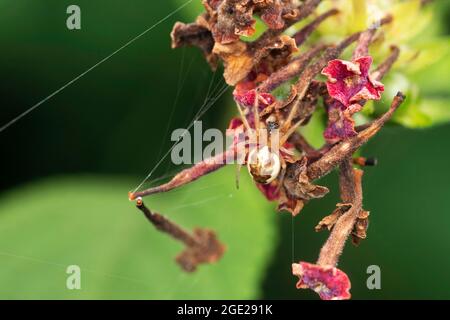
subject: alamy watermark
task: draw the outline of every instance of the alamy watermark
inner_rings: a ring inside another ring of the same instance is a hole
[[[80,30],[81,28],[81,10],[79,6],[77,5],[71,5],[67,7],[66,13],[69,14],[66,21],[66,25],[69,30]]]
[[[225,136],[219,129],[211,128],[203,132],[203,126],[201,121],[195,121],[193,127],[193,135],[186,129],[177,129],[172,132],[171,139],[175,144],[171,151],[171,159],[173,163],[177,165],[184,164],[194,164],[205,160],[214,158],[215,163],[228,164],[244,164],[252,161],[251,157],[244,156],[251,154],[253,150],[261,150],[265,148],[269,148],[271,152],[278,153],[280,146],[280,135],[278,129],[268,129],[264,128],[247,130],[244,133],[243,126],[227,129]],[[218,158],[216,157],[224,153],[231,150],[230,155]]]
[[[381,268],[377,265],[369,265],[367,269],[367,274],[370,275],[367,280],[366,283],[368,289],[371,290],[380,290],[381,288]]]
[[[66,280],[66,288],[70,290],[81,290],[81,268],[77,265],[71,265],[67,267],[66,272],[69,275]]]

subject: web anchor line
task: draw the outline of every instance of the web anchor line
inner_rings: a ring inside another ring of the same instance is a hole
[[[157,22],[153,25],[142,32],[130,40],[107,56],[101,60],[55,91],[11,120],[5,124],[0,128],[0,133],[1,133],[13,125],[32,112],[70,86],[101,65],[107,61],[121,51],[127,47],[164,22],[188,5],[194,0],[188,0],[188,1]]]
[[[200,108],[193,120],[183,133],[178,138],[171,147],[164,155],[156,164],[150,172],[144,179],[131,193],[135,193],[152,177],[154,173],[164,161],[172,151],[178,143],[182,140],[192,127],[196,121],[202,117],[219,99],[227,90],[229,85],[223,84],[218,93],[216,97],[210,100]]]

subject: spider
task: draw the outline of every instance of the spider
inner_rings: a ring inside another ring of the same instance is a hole
[[[269,185],[276,180],[282,181],[286,171],[287,163],[295,161],[293,146],[288,140],[304,121],[303,119],[292,124],[294,109],[285,117],[283,113],[278,111],[262,117],[261,112],[268,108],[273,108],[276,103],[273,99],[254,91],[250,91],[241,95],[235,94],[237,102],[237,107],[240,117],[232,119],[229,126],[228,133],[234,135],[233,143],[225,152],[202,161],[176,175],[172,180],[164,184],[142,191],[128,194],[131,200],[157,193],[166,192],[196,180],[202,176],[215,171],[236,160],[239,170],[241,166],[246,165],[249,173],[256,183],[262,185]],[[246,99],[254,100],[251,106]]]

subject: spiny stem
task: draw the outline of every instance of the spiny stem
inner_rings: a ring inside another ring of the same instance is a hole
[[[289,142],[293,144],[298,151],[306,153],[309,158],[311,155],[315,155],[320,156],[320,153],[312,146],[309,143],[305,138],[305,137],[298,132],[294,132],[290,137]]]
[[[184,244],[185,248],[176,258],[176,262],[180,265],[183,270],[187,272],[194,272],[199,264],[218,262],[225,252],[225,246],[223,246],[217,238],[216,234],[212,230],[199,228],[195,228],[192,233],[185,230],[173,222],[159,214],[151,212],[151,210],[146,207],[141,198],[138,198],[136,204],[137,208],[142,211],[149,221],[160,231],[167,234],[176,240]]]

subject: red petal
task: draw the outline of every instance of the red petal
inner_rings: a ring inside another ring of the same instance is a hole
[[[276,181],[271,182],[273,183],[267,184],[256,184],[258,188],[265,196],[269,201],[274,201],[278,199],[279,197],[279,187],[277,182],[276,184]]]
[[[256,94],[257,96],[256,90],[253,89],[244,93],[240,93],[236,91],[235,90],[234,96],[235,101],[244,107],[252,107],[255,105],[256,99]],[[260,109],[263,109],[272,104],[275,102],[275,98],[269,93],[259,93],[258,98],[258,105]]]
[[[297,284],[297,288],[308,288],[318,293],[322,300],[343,300],[350,299],[351,295],[350,292],[351,284],[347,275],[338,268],[330,266],[321,266],[305,262],[299,262],[299,264],[292,264],[292,269],[293,275],[298,276],[299,280]]]
[[[243,123],[241,119],[239,118],[235,118],[231,119],[231,120],[229,124],[228,129],[232,130],[236,129],[241,126],[243,125]]]
[[[354,122],[348,109],[353,109],[357,110],[360,108],[347,108],[339,102],[335,101],[328,109],[328,114],[329,120],[328,125],[324,133],[324,136],[327,141],[332,144],[345,139],[356,135],[357,134],[354,128]]]
[[[384,86],[380,83],[371,79],[369,75],[370,68],[372,64],[372,57],[367,56],[356,59],[356,60],[352,62],[337,59],[329,62],[327,66],[323,69],[322,73],[328,77],[327,85],[328,91],[331,97],[341,102],[344,106],[348,106],[353,103],[362,100],[378,100],[381,98],[381,94],[384,90]]]
[[[363,88],[350,99],[350,103],[354,102],[358,102],[362,100],[377,100],[381,99],[381,95],[384,90],[384,85],[377,81],[376,81],[369,79],[369,80]]]

